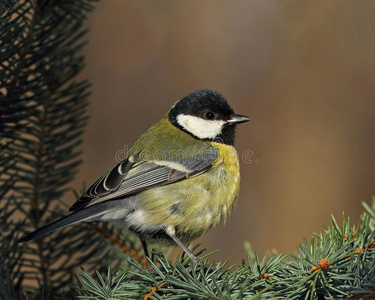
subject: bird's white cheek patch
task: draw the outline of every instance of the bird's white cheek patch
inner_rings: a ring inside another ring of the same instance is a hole
[[[221,132],[223,126],[226,122],[222,120],[205,120],[201,118],[194,116],[181,114],[177,116],[177,121],[179,125],[192,134],[197,137],[201,139],[212,139],[218,136]]]

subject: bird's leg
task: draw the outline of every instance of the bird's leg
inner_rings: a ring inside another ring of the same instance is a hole
[[[140,238],[141,242],[144,252],[145,256],[149,258],[149,254],[147,246],[146,241],[145,241],[141,239]]]
[[[155,272],[155,271],[151,265],[149,263],[147,259],[147,258],[151,258],[149,256],[149,254],[147,246],[146,241],[142,239],[140,239],[143,249],[144,253],[146,257],[147,268],[149,272]]]
[[[176,244],[180,246],[183,250],[189,257],[194,265],[198,263],[198,258],[182,243],[177,237],[175,233],[175,229],[174,226],[168,226],[165,231],[167,235],[173,239]]]

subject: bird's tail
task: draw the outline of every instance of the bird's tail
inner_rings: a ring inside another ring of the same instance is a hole
[[[84,222],[99,221],[103,215],[107,213],[111,209],[116,208],[116,205],[109,203],[114,201],[109,201],[90,206],[88,207],[73,213],[69,215],[57,220],[30,233],[18,240],[18,243],[22,242],[26,242],[37,238],[42,236],[53,232],[57,230],[80,222]]]

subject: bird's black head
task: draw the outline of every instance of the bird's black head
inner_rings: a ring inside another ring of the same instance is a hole
[[[236,124],[242,123],[250,120],[248,117],[240,115],[234,114],[234,112],[223,95],[216,91],[206,89],[202,89],[189,94],[175,104],[169,113],[169,119],[171,123],[180,129],[190,134],[196,138],[206,140],[210,140],[230,145],[234,145],[235,127]]]

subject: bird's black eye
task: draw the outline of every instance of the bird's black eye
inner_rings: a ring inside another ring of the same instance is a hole
[[[215,114],[213,112],[209,111],[204,114],[206,115],[204,115],[207,120],[211,120],[215,119]]]

